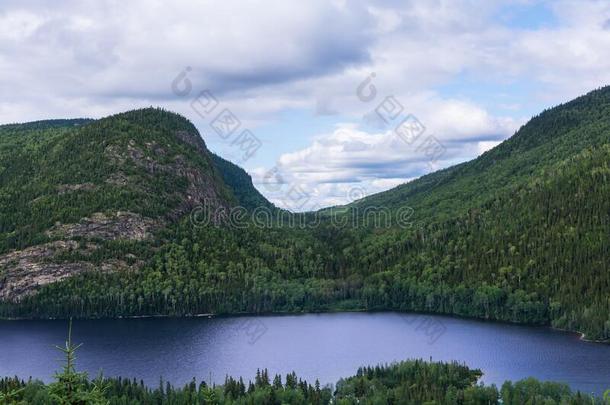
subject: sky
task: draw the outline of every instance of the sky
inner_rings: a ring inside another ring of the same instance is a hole
[[[258,190],[279,206],[299,212],[344,203],[405,183],[432,171],[474,158],[510,136],[534,114],[610,83],[610,1],[464,0],[348,0],[208,1],[204,0],[144,1],[93,0],[89,1],[0,0],[0,124],[55,118],[102,117],[130,109],[157,106],[181,113],[196,125],[210,150],[248,170]]]

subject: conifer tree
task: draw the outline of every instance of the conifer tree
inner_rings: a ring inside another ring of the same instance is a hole
[[[75,366],[76,352],[83,344],[75,345],[72,342],[72,321],[70,318],[68,333],[68,338],[65,343],[65,347],[56,346],[65,356],[65,363],[61,372],[56,373],[55,377],[56,381],[49,386],[49,392],[54,402],[61,405],[105,405],[109,403],[104,397],[104,385],[101,375],[96,381],[89,383],[87,373],[83,372],[77,372]]]

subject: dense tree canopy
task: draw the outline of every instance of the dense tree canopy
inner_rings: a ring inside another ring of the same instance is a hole
[[[98,211],[126,210],[166,221],[152,241],[98,240],[99,248],[84,257],[77,251],[52,258],[59,263],[85,259],[100,266],[108,260],[143,261],[138,271],[86,273],[40,288],[38,293],[19,302],[0,302],[0,317],[97,317],[164,314],[293,312],[350,309],[377,310],[381,309],[426,311],[507,321],[546,324],[583,332],[592,339],[610,339],[610,88],[604,88],[536,116],[507,141],[470,162],[446,169],[334,211],[350,219],[361,216],[365,207],[382,207],[394,213],[406,207],[412,208],[411,226],[339,226],[327,210],[298,217],[316,226],[287,226],[282,222],[263,228],[252,222],[242,229],[226,225],[195,226],[188,216],[177,219],[167,215],[181,203],[176,196],[189,185],[170,175],[152,176],[140,166],[108,160],[108,148],[155,143],[164,149],[154,161],[169,163],[181,155],[207,174],[227,204],[276,209],[254,190],[247,174],[232,164],[178,141],[175,131],[193,131],[191,124],[177,115],[149,108],[97,121],[64,121],[0,127],[0,251],[6,252],[52,239],[45,231],[57,222],[70,223]],[[57,193],[59,184],[94,184],[68,193]],[[128,178],[127,183],[107,182],[118,170]]]

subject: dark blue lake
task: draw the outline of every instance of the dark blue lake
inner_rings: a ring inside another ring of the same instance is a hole
[[[83,343],[77,362],[78,368],[95,376],[101,369],[106,376],[122,376],[143,379],[148,385],[157,386],[160,377],[177,384],[184,384],[194,378],[222,382],[226,374],[252,379],[257,368],[268,368],[271,373],[285,373],[295,370],[300,377],[313,380],[318,377],[323,384],[334,383],[340,378],[354,374],[358,367],[415,358],[438,360],[457,360],[484,372],[483,382],[500,385],[505,379],[516,380],[531,376],[541,379],[568,383],[573,389],[600,394],[610,387],[610,345],[583,342],[575,335],[545,328],[492,323],[439,316],[387,313],[339,313],[289,316],[242,317],[231,318],[141,319],[75,321],[73,336],[75,343]],[[63,344],[67,329],[66,321],[0,321],[0,376],[15,375],[26,378],[30,376],[48,381],[60,365],[61,355],[53,346]]]

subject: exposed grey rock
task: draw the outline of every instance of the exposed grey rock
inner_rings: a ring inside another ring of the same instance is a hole
[[[182,141],[198,149],[202,153],[207,153],[207,149],[204,141],[200,135],[196,133],[194,133],[187,131],[176,131],[175,135]]]
[[[143,240],[152,236],[152,232],[161,225],[160,221],[142,217],[141,215],[129,212],[118,212],[112,215],[107,215],[103,213],[96,213],[89,217],[81,219],[80,223],[72,224],[62,224],[56,225],[47,232],[48,237],[77,238],[97,238],[107,240],[125,239],[128,240]]]
[[[169,221],[177,220],[198,207],[204,207],[214,223],[222,222],[230,204],[221,194],[215,181],[216,173],[203,169],[180,154],[169,154],[170,145],[161,145],[154,141],[141,144],[132,139],[123,146],[114,144],[106,147],[104,154],[116,168],[104,182],[119,187],[130,187],[144,193],[148,191],[146,177],[152,179],[160,173],[168,174],[170,178],[185,179],[186,187],[168,198],[177,198],[180,202],[162,218],[152,219],[133,212],[93,213],[76,223],[66,224],[57,223],[46,231],[46,235],[53,241],[0,255],[0,301],[18,301],[36,292],[39,287],[88,271],[122,271],[140,268],[144,263],[132,253],[123,258],[134,265],[118,259],[106,260],[99,265],[87,261],[87,256],[102,246],[96,244],[100,240],[122,240],[141,241],[149,239]],[[193,147],[207,159],[207,149],[203,140],[198,134],[185,131],[178,131],[174,134],[179,140]],[[101,186],[91,183],[57,185],[56,189],[59,194],[91,190]],[[131,176],[133,165],[145,171]]]
[[[141,266],[143,262],[137,262],[131,266],[121,260],[110,260],[98,265],[86,261],[64,262],[57,260],[58,256],[65,253],[78,252],[85,255],[96,249],[98,245],[88,244],[84,248],[74,241],[65,241],[61,240],[47,243],[8,253],[0,256],[0,301],[18,302],[28,295],[34,294],[39,287],[62,280],[87,271],[100,271],[104,272],[134,270]]]
[[[56,241],[5,254],[0,257],[0,300],[17,301],[34,292],[38,287],[93,269],[93,264],[84,262],[74,263],[55,263],[48,261],[58,254],[75,250],[79,245],[73,241]]]
[[[79,243],[71,239],[75,238],[113,240],[119,239],[140,241],[151,237],[154,230],[161,226],[161,221],[145,218],[137,214],[129,212],[118,212],[111,215],[96,213],[75,224],[56,224],[46,233],[49,237],[63,239],[0,255],[0,300],[17,301],[28,295],[33,294],[37,288],[46,284],[52,283],[83,272],[96,270],[105,272],[140,267],[143,262],[136,261],[136,265],[130,266],[120,260],[108,260],[97,266],[84,260],[71,262],[58,260],[59,255],[77,252],[82,256],[87,256],[99,247],[94,243]],[[131,260],[138,259],[132,255]]]
[[[157,173],[170,173],[178,177],[186,178],[188,186],[185,192],[180,197],[181,204],[166,215],[171,221],[175,220],[190,212],[197,207],[205,206],[211,214],[213,222],[222,222],[222,213],[228,211],[230,207],[224,198],[217,194],[217,186],[214,182],[212,173],[203,172],[198,168],[189,163],[183,155],[174,155],[172,163],[160,163],[136,146],[132,139],[125,148],[121,149],[114,145],[106,147],[106,153],[116,165],[122,165],[129,161],[147,171],[151,176]],[[208,153],[203,140],[196,134],[184,131],[177,131],[176,136],[188,144],[194,146],[202,153]],[[156,144],[148,143],[147,147],[153,150],[157,148]],[[126,185],[128,180],[124,180]]]
[[[124,173],[120,172],[116,172],[112,174],[105,180],[106,183],[115,185],[120,186],[124,186],[128,184],[129,183],[129,179]]]

